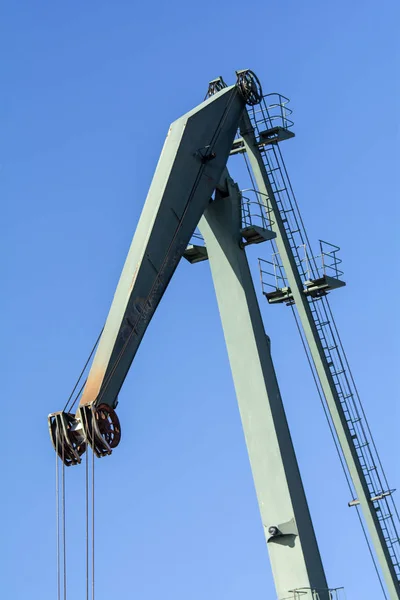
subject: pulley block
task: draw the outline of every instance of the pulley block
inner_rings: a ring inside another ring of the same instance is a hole
[[[50,435],[53,446],[58,455],[67,467],[81,463],[81,457],[84,453],[86,449],[86,443],[82,427],[80,423],[73,414],[60,411],[49,415],[48,422]]]
[[[81,422],[85,437],[88,443],[92,448],[97,457],[106,456],[111,454],[113,449],[119,444],[121,436],[121,431],[119,419],[114,409],[105,403],[98,406],[92,405],[84,405],[80,406],[77,412],[77,419]]]
[[[260,103],[263,97],[262,89],[261,84],[259,80],[255,74],[250,70],[245,70],[236,72],[237,78],[237,85],[241,94],[245,100],[247,105],[252,106],[256,105]]]
[[[79,407],[76,415],[60,411],[49,415],[48,422],[50,435],[53,446],[58,455],[67,467],[81,463],[81,458],[89,444],[98,458],[111,454],[113,449],[119,444],[121,436],[120,422],[114,409],[106,404],[96,406],[92,404]]]

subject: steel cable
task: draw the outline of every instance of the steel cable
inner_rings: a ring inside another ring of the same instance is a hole
[[[89,600],[89,534],[88,530],[89,516],[89,495],[88,482],[89,476],[88,469],[89,459],[88,455],[89,451],[87,449],[86,454],[86,459],[85,463],[86,467],[85,490],[86,494],[85,493],[86,504],[85,502],[86,520],[86,600]]]
[[[60,522],[59,505],[60,501],[59,488],[59,468],[58,445],[58,435],[56,429],[56,537],[57,559],[57,599],[61,600],[61,575],[60,568],[61,570],[60,557]]]
[[[90,596],[94,600],[95,578],[95,569],[94,565],[95,553],[95,519],[94,515],[95,503],[95,454],[92,449],[92,453],[91,470],[89,467],[89,447],[86,454],[86,467],[85,490],[86,501],[85,505],[86,519],[86,600],[89,600]],[[91,481],[91,486],[89,485],[89,481]]]
[[[85,480],[86,502],[85,510],[86,512],[86,600],[89,600],[91,590],[91,598],[94,600],[95,580],[95,568],[94,564],[95,554],[95,518],[94,514],[95,504],[95,454],[92,449],[91,477],[90,479],[89,458],[89,448],[86,454],[86,476]],[[89,485],[89,481],[91,478],[91,488]],[[93,434],[93,426],[92,428],[92,436]]]
[[[63,591],[64,593],[63,600],[67,600],[67,584],[66,561],[66,522],[65,499],[65,474],[64,451],[64,446],[63,444],[62,453],[62,513],[63,550]]]
[[[84,366],[66,403],[64,407],[63,412],[65,412],[72,398],[87,367],[90,361],[99,342],[104,329],[104,326],[103,326],[92,349],[86,362]],[[77,399],[79,396],[86,382],[86,380],[78,393],[73,404],[67,410],[71,410],[75,404]]]
[[[92,449],[92,600],[94,600],[95,596],[95,454]],[[93,435],[93,425],[92,427],[92,437]]]

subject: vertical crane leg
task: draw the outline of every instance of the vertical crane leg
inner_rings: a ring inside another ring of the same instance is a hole
[[[243,426],[248,452],[277,593],[279,600],[298,597],[293,590],[297,590],[303,600],[314,598],[313,590],[318,591],[320,600],[327,600],[329,595],[325,576],[289,430],[271,357],[269,342],[265,332],[245,252],[240,244],[241,210],[241,197],[236,185],[227,178],[228,197],[216,196],[216,200],[208,206],[198,226],[205,240]]]
[[[241,122],[241,132],[247,154],[259,191],[267,200],[268,207],[273,213],[271,229],[277,234],[276,243],[307,341],[332,419],[358,498],[380,565],[391,600],[400,600],[400,586],[388,550],[375,508],[371,499],[359,459],[356,452],[330,369],[315,324],[308,301],[303,292],[304,287],[297,269],[295,261],[275,197],[260,153],[249,117],[246,112]]]

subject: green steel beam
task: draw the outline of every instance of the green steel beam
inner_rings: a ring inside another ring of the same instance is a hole
[[[265,332],[246,255],[241,243],[241,196],[236,185],[228,177],[225,193],[218,192],[215,201],[209,204],[199,224],[199,228],[205,240],[239,407],[244,432],[276,589],[279,600],[293,598],[295,589],[308,588],[301,597],[307,600],[315,599],[310,588],[318,591],[320,600],[330,599],[322,563],[292,442],[271,356],[269,340]]]
[[[239,123],[245,107],[245,101],[235,85],[224,89],[175,121],[170,127],[118,284],[106,322],[80,402],[81,406],[105,404],[115,408],[118,394],[149,323],[161,299],[191,237],[220,179],[226,164]]]
[[[262,158],[248,114],[244,113],[240,129],[247,153],[248,158],[259,190],[273,214],[273,222],[271,229],[277,234],[276,243],[301,322],[335,428],[360,504],[391,600],[400,600],[400,586],[383,536],[375,509],[371,501],[368,489],[346,420],[313,318],[308,301],[303,292],[304,287],[300,277],[275,197]]]

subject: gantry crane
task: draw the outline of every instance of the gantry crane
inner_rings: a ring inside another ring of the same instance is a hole
[[[312,367],[318,380],[351,479],[352,499],[348,505],[361,507],[390,598],[400,600],[399,543],[396,516],[390,505],[393,501],[354,386],[327,301],[327,293],[343,285],[334,246],[328,251],[321,247],[322,270],[307,246],[308,241],[279,148],[280,142],[294,136],[282,96],[272,106],[268,106],[257,77],[250,70],[238,71],[236,84],[228,87],[221,77],[210,82],[206,99],[171,125],[153,178],[76,413],[61,411],[49,415],[49,429],[54,448],[66,466],[77,465],[89,444],[97,457],[108,456],[121,440],[120,424],[115,411],[120,390],[149,323],[182,256],[193,263],[209,260],[221,318],[278,599],[297,598],[327,600],[336,597],[336,590],[328,587],[271,357],[270,340],[265,332],[245,250],[248,245],[270,241],[274,246],[273,260],[260,263],[263,277],[272,270],[275,280],[272,285],[264,280],[264,292],[269,304],[284,304],[296,309]],[[254,184],[253,201],[249,200],[230,176],[227,166],[229,156],[245,154]],[[200,244],[193,236],[198,226],[204,243]],[[257,225],[252,218],[254,205],[260,217]],[[280,109],[278,117],[271,115],[272,107]]]

